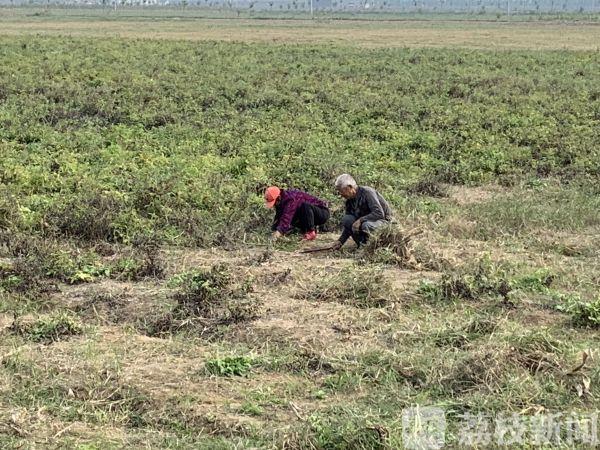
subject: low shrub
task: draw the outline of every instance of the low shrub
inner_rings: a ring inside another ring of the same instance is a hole
[[[110,274],[113,278],[134,281],[138,281],[147,278],[163,278],[164,274],[164,264],[160,250],[160,244],[157,238],[150,236],[144,236],[134,239],[132,249],[116,260],[110,267]]]
[[[0,188],[0,231],[5,230],[11,230],[18,229],[20,222],[20,218],[18,212],[18,204],[15,198],[11,196],[7,189]]]
[[[508,300],[508,294],[511,290],[510,286],[506,280],[500,279],[490,284],[481,279],[477,273],[473,274],[462,274],[444,273],[440,281],[436,283],[424,282],[419,286],[419,293],[430,301],[445,301],[468,300],[475,300],[485,295],[497,294]]]
[[[390,282],[385,277],[381,269],[370,267],[349,267],[332,276],[322,278],[311,287],[304,290],[296,296],[306,300],[331,301],[350,305],[361,308],[382,307],[392,302],[395,297]]]
[[[211,359],[207,361],[205,366],[208,373],[213,375],[222,376],[245,376],[250,372],[253,362],[251,358],[240,356],[236,357],[228,357]]]
[[[330,414],[318,413],[312,414],[308,419],[309,428],[300,447],[327,449],[352,449],[377,450],[389,448],[389,431],[381,425],[371,425],[364,419],[360,419],[358,415],[350,414],[344,411],[331,411]]]
[[[216,264],[209,269],[201,270],[196,270],[178,275],[170,280],[170,285],[177,288],[177,292],[173,296],[176,303],[170,311],[155,317],[141,320],[137,327],[145,334],[151,336],[163,336],[181,331],[187,331],[213,337],[224,326],[250,321],[257,318],[261,304],[253,297],[249,295],[252,290],[251,279],[236,280],[232,274],[230,267],[224,264]]]
[[[94,190],[88,191],[84,190],[84,193],[70,197],[63,201],[52,202],[44,214],[45,234],[48,235],[79,239],[85,241],[105,241],[114,242],[123,240],[118,228],[119,217],[125,209],[124,203],[114,195]]]
[[[557,277],[547,269],[540,269],[529,274],[517,277],[511,281],[512,288],[532,292],[546,292],[550,287],[556,278]]]
[[[17,289],[22,291],[35,290],[48,283],[48,278],[72,284],[91,281],[98,277],[108,275],[108,269],[100,263],[98,255],[91,251],[81,251],[64,242],[16,234],[9,238],[8,246],[10,254],[14,257],[13,273],[21,279]]]
[[[594,328],[600,328],[600,297],[592,301],[588,302],[582,301],[578,296],[563,296],[562,303],[557,306],[557,309],[566,313],[570,316],[573,323],[578,326]]]
[[[436,282],[425,281],[421,283],[418,292],[430,301],[475,300],[484,297],[499,297],[508,304],[512,304],[513,298],[509,295],[516,290],[534,290],[551,283],[553,278],[547,271],[539,271],[529,275],[513,279],[501,264],[495,265],[486,257],[473,264],[469,264],[443,273],[441,279]]]
[[[244,280],[240,283],[236,283],[229,267],[223,264],[218,264],[207,270],[195,271],[178,276],[180,287],[174,297],[177,303],[174,311],[176,315],[183,317],[192,316],[226,321],[237,322],[255,317],[255,304],[248,296],[252,289],[250,279]]]
[[[65,339],[70,336],[82,334],[83,328],[75,318],[69,314],[64,312],[58,312],[48,316],[42,316],[35,320],[16,320],[12,326],[12,331],[27,338],[32,341],[43,343],[50,343]]]
[[[546,329],[508,336],[508,340],[502,340],[487,343],[457,359],[452,368],[443,378],[442,385],[450,390],[454,395],[477,391],[485,391],[502,395],[506,395],[508,386],[512,386],[516,378],[534,376],[543,373],[548,376],[548,382],[553,381],[557,382],[564,381],[567,366],[561,358],[563,344],[550,336]]]

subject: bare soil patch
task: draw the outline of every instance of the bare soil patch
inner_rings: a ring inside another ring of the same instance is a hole
[[[498,49],[551,49],[596,50],[600,41],[600,26],[593,24],[580,24],[573,26],[562,23],[512,23],[423,21],[347,21],[339,20],[303,21],[234,19],[156,20],[149,21],[121,20],[79,20],[55,18],[48,18],[41,20],[16,19],[3,21],[0,34],[15,36],[33,34],[180,40],[213,40],[233,42],[294,43],[306,44],[323,43],[367,47],[456,47]]]

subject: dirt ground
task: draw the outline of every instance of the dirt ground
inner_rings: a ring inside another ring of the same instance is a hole
[[[441,272],[389,266],[374,266],[390,284],[390,301],[386,308],[357,308],[340,301],[322,301],[301,296],[323,279],[364,265],[351,247],[340,253],[300,254],[297,250],[251,247],[228,251],[220,249],[162,249],[165,278],[133,282],[104,279],[77,285],[62,285],[53,296],[54,306],[76,313],[86,328],[84,334],[50,344],[26,343],[12,350],[9,341],[0,348],[3,367],[17,372],[16,377],[3,379],[7,391],[0,389],[0,394],[18,399],[7,409],[0,408],[0,427],[19,441],[48,447],[58,442],[95,447],[95,441],[140,449],[152,445],[167,447],[179,427],[210,439],[236,439],[257,434],[257,429],[273,433],[273,447],[282,448],[282,441],[305,442],[296,433],[317,417],[326,417],[336,408],[348,408],[352,405],[372,405],[380,389],[410,390],[410,398],[420,395],[421,376],[439,377],[440,383],[454,374],[461,362],[432,365],[422,362],[437,357],[423,352],[421,347],[438,341],[445,333],[452,337],[472,317],[478,317],[491,306],[484,302],[445,307],[428,303],[415,294],[422,280],[438,280]],[[220,263],[228,266],[237,280],[252,280],[252,297],[261,307],[255,320],[229,325],[215,334],[175,332],[162,336],[148,336],[141,325],[162,313],[173,301],[169,280],[178,274],[212,267]],[[526,267],[568,267],[576,271],[577,260],[566,256],[495,245],[430,229],[418,237],[435,256],[456,265],[491,254],[494,261],[508,260]],[[565,326],[565,317],[525,299],[518,308],[508,308],[492,320],[501,337],[513,331],[514,324],[546,330]],[[238,354],[259,362],[248,377],[218,377],[206,373],[207,360]],[[448,202],[465,205],[488,200],[503,190],[495,187],[451,190]],[[50,397],[37,408],[17,405],[36,392],[59,392],[64,406],[56,407]],[[0,315],[0,335],[9,336],[13,318],[8,314]],[[490,340],[465,350],[473,359],[494,341]],[[352,388],[344,387],[344,373],[362,373]],[[83,402],[75,420],[68,420],[69,402]],[[387,370],[405,378],[402,383],[379,380]],[[336,234],[320,234],[319,245],[334,241]],[[136,416],[142,416],[144,427],[131,426]],[[579,356],[569,354],[569,365]],[[451,348],[438,351],[456,354]],[[178,443],[174,448],[192,448]],[[297,249],[316,244],[307,242]]]
[[[42,18],[17,17],[0,19],[0,35],[18,36],[32,34],[102,37],[190,40],[203,40],[276,43],[325,43],[369,47],[461,47],[479,49],[540,49],[597,50],[600,45],[600,24],[544,23],[511,23],[439,21],[381,21],[307,20],[195,19],[165,19],[155,18],[151,20],[105,19],[96,17],[91,19],[51,17]]]

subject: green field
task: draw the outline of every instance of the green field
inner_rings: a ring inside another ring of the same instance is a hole
[[[280,12],[255,12],[193,8],[185,10],[178,8],[120,8],[116,10],[96,8],[36,8],[32,7],[12,8],[0,8],[0,35],[14,36],[37,35],[83,37],[109,37],[201,41],[217,41],[277,44],[287,43],[323,45],[327,44],[373,48],[442,48],[455,47],[476,49],[509,50],[523,49],[538,50],[598,50],[600,46],[600,14],[558,15],[523,15],[512,16],[447,14],[443,15],[421,14],[332,14],[319,11],[312,21],[305,12],[284,13]]]
[[[461,449],[461,422],[466,414],[518,414],[531,420],[552,413],[592,414],[600,408],[600,367],[596,358],[600,320],[600,63],[598,26],[548,23],[526,25],[429,21],[411,25],[413,32],[387,22],[224,21],[191,17],[181,22],[163,17],[149,29],[140,17],[115,20],[111,29],[91,15],[75,19],[51,12],[49,17],[11,14],[0,20],[0,411],[0,448],[283,448],[342,449],[403,448],[402,411],[410,406],[434,406],[446,410],[448,446]],[[321,241],[333,241],[343,206],[331,183],[342,172],[352,173],[360,183],[375,187],[390,201],[403,236],[413,229],[410,259],[398,257],[394,239],[363,250],[314,255],[298,254],[297,235],[268,246],[270,212],[262,206],[262,191],[271,184],[305,189],[333,203],[333,221]],[[568,447],[590,447],[561,434],[551,443]],[[445,32],[455,38],[437,41]]]

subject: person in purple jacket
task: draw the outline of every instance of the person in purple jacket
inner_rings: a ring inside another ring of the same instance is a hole
[[[330,213],[326,202],[305,192],[294,189],[281,189],[275,186],[271,186],[266,189],[265,194],[265,201],[268,208],[275,208],[275,218],[271,229],[273,241],[290,232],[295,227],[299,228],[303,236],[303,240],[312,240],[316,239],[316,226],[325,224],[329,218]]]

